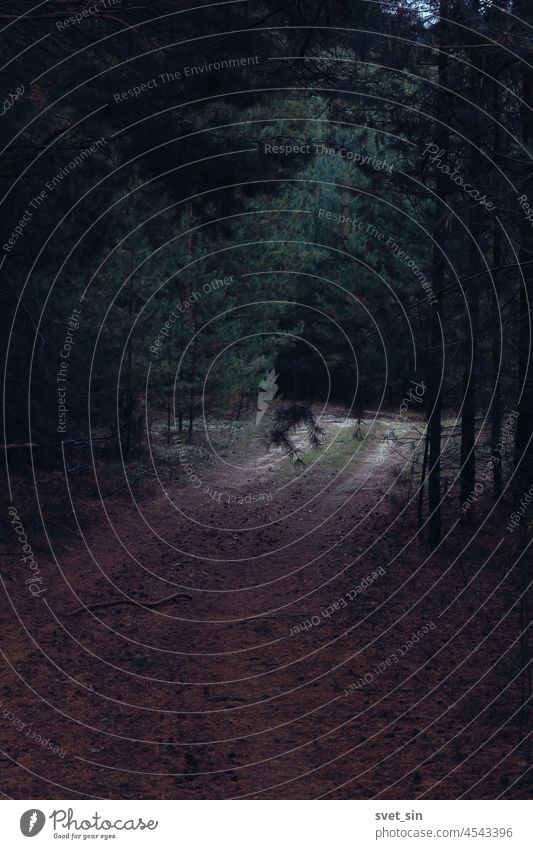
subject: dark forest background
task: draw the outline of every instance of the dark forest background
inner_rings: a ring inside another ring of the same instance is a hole
[[[178,3],[101,3],[79,20],[67,18],[87,8],[77,3],[45,3],[24,15],[2,7],[0,21],[6,29],[4,91],[18,95],[4,104],[2,166],[2,337],[7,357],[5,443],[30,442],[37,465],[61,465],[61,444],[111,432],[120,436],[126,457],[142,442],[142,405],[168,410],[168,421],[191,437],[203,404],[218,414],[242,416],[267,368],[275,364],[283,397],[307,401],[331,400],[358,411],[373,405],[397,406],[414,379],[427,388],[429,507],[433,542],[440,538],[442,415],[447,410],[460,418],[461,498],[474,490],[479,433],[489,431],[493,455],[499,458],[504,415],[517,409],[514,482],[517,498],[532,482],[533,387],[530,342],[533,228],[522,199],[531,189],[531,4],[516,0],[498,5],[478,0],[401,4],[312,0],[308,2],[236,4],[217,4],[182,13]],[[68,363],[67,415],[58,420],[58,391],[66,324],[74,309],[81,310]],[[232,276],[234,280],[183,308],[154,352],[150,350],[171,312],[207,282]],[[264,145],[309,146],[309,152],[267,153]],[[501,462],[492,469],[495,496],[503,490]],[[32,214],[10,246],[8,241],[28,208]],[[28,204],[45,189],[47,197],[33,208]],[[96,152],[72,162],[96,143]]]

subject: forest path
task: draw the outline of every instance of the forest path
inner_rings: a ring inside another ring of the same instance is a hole
[[[453,660],[448,653],[426,668],[427,659],[455,628],[453,613],[404,652],[400,650],[414,632],[437,621],[446,597],[458,592],[452,576],[442,583],[440,566],[427,564],[427,549],[398,515],[403,496],[395,480],[419,433],[381,417],[360,443],[334,413],[326,421],[325,447],[315,455],[305,451],[305,468],[295,469],[276,452],[266,453],[259,440],[226,446],[220,467],[198,468],[182,484],[152,482],[133,498],[113,497],[105,502],[107,517],[61,552],[62,575],[50,562],[41,565],[49,580],[45,605],[36,606],[19,587],[18,609],[31,618],[31,632],[50,661],[35,663],[42,655],[21,643],[20,634],[5,634],[6,651],[31,678],[35,690],[46,699],[38,701],[39,723],[70,755],[45,777],[60,782],[61,792],[34,774],[35,798],[74,796],[91,785],[94,796],[132,798],[311,798],[328,793],[335,798],[412,798],[429,790],[457,758],[457,741],[442,758],[423,763],[448,738],[449,722],[436,722],[451,697],[438,683]],[[29,717],[27,689],[13,677],[8,700],[18,716]],[[66,616],[80,601],[87,604],[132,599],[140,604],[119,604]],[[439,795],[458,793],[453,776],[439,787]],[[463,781],[474,782],[479,762],[463,769]],[[142,606],[175,593],[181,596],[158,607]],[[466,692],[471,671],[467,665],[457,686]],[[382,439],[393,428],[399,441]]]
[[[126,679],[122,700],[146,705],[147,695],[158,724],[147,729],[148,717],[121,707],[113,725],[137,738],[164,740],[162,771],[178,766],[172,781],[185,796],[262,796],[283,794],[309,798],[332,787],[332,775],[347,777],[357,770],[350,756],[338,765],[321,767],[350,740],[372,739],[373,701],[395,684],[379,680],[355,697],[344,696],[354,679],[375,667],[390,652],[379,645],[385,622],[374,615],[391,588],[387,562],[398,546],[395,535],[386,535],[391,516],[386,493],[398,462],[398,443],[382,439],[392,429],[389,419],[363,425],[364,441],[353,440],[353,430],[334,414],[323,418],[326,435],[324,451],[305,453],[306,466],[296,470],[278,451],[244,450],[227,451],[234,464],[197,471],[197,479],[166,488],[167,505],[158,494],[141,504],[143,521],[125,522],[124,505],[116,506],[113,518],[139,562],[159,577],[143,583],[143,594],[151,599],[179,590],[193,597],[155,610],[136,611],[121,605],[98,613],[121,633],[136,633],[143,647],[126,647],[122,639],[108,634],[105,656],[121,657],[120,667],[141,678]],[[399,644],[420,624],[418,612],[405,620],[401,603],[389,605],[387,625],[401,619],[394,645]],[[140,586],[133,593],[131,565],[116,568],[116,584],[139,599]],[[137,762],[140,748],[132,745],[123,763]],[[379,713],[387,721],[394,717],[393,702]],[[396,426],[397,437],[406,436],[408,428]],[[362,710],[367,720],[352,723]],[[170,792],[162,778],[160,793]],[[295,435],[303,450],[303,432]],[[353,594],[366,578],[365,587]]]

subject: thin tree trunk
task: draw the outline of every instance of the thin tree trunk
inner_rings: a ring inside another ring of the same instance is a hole
[[[172,407],[172,387],[171,364],[172,360],[171,353],[171,343],[172,337],[170,332],[167,338],[167,385],[166,389],[167,395],[167,445],[170,445],[171,439]],[[172,304],[170,294],[170,287],[168,287],[168,313],[170,314]]]
[[[193,433],[194,411],[195,390],[196,370],[196,339],[195,339],[192,346],[192,364],[191,381],[189,401],[189,415],[188,438],[188,444],[192,444]],[[193,333],[196,333],[196,323],[195,321]]]
[[[519,258],[522,267],[520,285],[520,322],[519,345],[519,389],[518,416],[515,447],[516,482],[515,491],[515,499],[518,503],[533,482],[533,455],[531,443],[533,436],[533,359],[531,353],[532,331],[533,281],[533,228],[522,212],[521,232]],[[523,60],[521,64],[523,105],[521,111],[522,141],[527,150],[533,141],[533,68]],[[529,0],[516,0],[514,6],[516,13],[525,23],[529,34],[533,23],[533,11]],[[523,170],[523,178],[520,188],[521,194],[527,194],[529,202],[533,203],[533,174],[530,163],[526,161]]]
[[[130,331],[127,345],[127,408],[126,431],[126,444],[124,453],[125,459],[129,459],[131,454],[132,442],[133,410],[132,362],[132,334]],[[130,268],[129,291],[128,314],[129,320],[128,329],[131,331],[132,324],[133,308],[133,253],[131,250],[130,255]]]
[[[418,501],[418,530],[422,529],[423,517],[423,510],[425,486],[428,459],[429,447],[429,428],[427,425],[426,430],[426,434],[424,444],[424,451],[420,485]]]
[[[428,386],[429,470],[428,480],[429,526],[428,542],[433,549],[440,543],[442,531],[441,514],[441,494],[440,490],[441,474],[442,402],[443,350],[442,326],[445,261],[443,252],[446,227],[447,210],[444,205],[447,190],[446,177],[439,168],[436,179],[436,192],[432,273],[432,288],[437,302],[431,305],[430,334],[430,354],[431,360],[428,370]],[[438,58],[438,80],[441,87],[436,89],[435,98],[435,116],[437,120],[435,136],[435,143],[438,149],[448,150],[450,133],[447,126],[449,106],[449,99],[445,90],[448,86],[448,56],[443,46],[448,44],[447,37],[448,30],[449,4],[448,0],[440,0],[439,15],[440,19],[437,28],[439,49]]]
[[[480,233],[476,210],[470,218],[470,232],[471,236],[469,270],[469,276],[474,278],[469,285],[469,290],[466,295],[470,320],[466,322],[466,329],[471,332],[470,343],[465,354],[465,361],[463,379],[463,406],[461,422],[461,459],[460,482],[460,500],[463,505],[474,491],[476,480],[476,459],[475,454],[477,386],[478,372],[479,324],[480,297],[479,292],[479,278],[476,274],[480,265],[477,245]],[[471,518],[473,511],[466,511],[462,516]]]
[[[514,499],[517,506],[533,485],[533,360],[531,352],[532,335],[533,279],[533,228],[521,210],[521,226],[519,260],[522,266],[520,284],[519,387],[518,417],[515,444],[515,476]],[[521,640],[520,652],[522,709],[520,720],[520,733],[526,737],[528,723],[528,700],[531,689],[530,652],[529,640],[530,624],[528,613],[529,604],[528,597],[530,582],[530,559],[525,552],[520,560],[520,572],[522,587],[521,610],[521,625],[524,630]],[[526,150],[530,150],[533,142],[533,69],[530,63],[530,50],[524,47],[526,54],[520,65],[521,71],[521,129],[522,141]],[[522,36],[523,43],[529,46],[533,22],[533,11],[531,0],[514,0],[513,11],[524,25]],[[533,199],[533,172],[526,156],[522,154],[524,159],[520,195],[526,194],[530,204]],[[522,518],[520,530],[520,541],[525,551],[529,534],[530,509]]]
[[[502,459],[501,438],[502,405],[500,372],[501,364],[502,345],[500,333],[500,323],[499,300],[500,291],[499,282],[499,272],[494,272],[494,283],[495,291],[492,298],[492,328],[493,336],[491,344],[491,360],[493,395],[493,401],[491,409],[491,453],[495,460],[493,467],[493,496],[496,501],[501,496],[503,488],[503,481],[501,463]],[[492,256],[492,264],[494,268],[499,268],[501,261],[501,230],[497,227],[494,231],[494,238]]]
[[[238,408],[236,414],[235,421],[239,421],[242,412],[243,398],[243,393],[241,392],[239,396]]]
[[[183,390],[183,384],[179,387],[178,410],[178,429],[180,436],[183,431],[183,407],[184,403],[183,398],[184,393]],[[182,357],[184,348],[184,316],[182,312],[180,315],[180,333],[179,352],[179,356]]]
[[[466,331],[470,336],[470,345],[465,345],[465,359],[463,381],[464,390],[461,429],[461,451],[460,494],[461,504],[465,503],[474,491],[476,480],[476,418],[478,375],[480,288],[482,278],[478,273],[482,268],[482,259],[479,246],[482,234],[481,206],[472,203],[469,214],[469,243],[468,280],[465,287],[465,295],[470,318],[466,323]],[[481,146],[484,127],[481,112],[472,127],[470,135],[469,166],[469,177],[474,185],[484,183],[485,163],[478,148]],[[486,92],[483,55],[474,47],[470,52],[470,62],[469,77],[471,97],[476,99],[482,113],[485,107]],[[474,509],[462,513],[463,520],[472,520]]]

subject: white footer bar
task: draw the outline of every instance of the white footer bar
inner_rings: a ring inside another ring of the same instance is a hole
[[[2,845],[9,847],[80,845],[130,847],[185,847],[189,849],[309,849],[366,849],[370,847],[408,847],[412,849],[447,849],[451,847],[504,847],[508,849],[533,849],[533,801],[275,801],[246,800],[238,801],[143,800],[133,801],[32,801],[3,801],[0,807]],[[35,838],[35,843],[28,844],[29,838]]]

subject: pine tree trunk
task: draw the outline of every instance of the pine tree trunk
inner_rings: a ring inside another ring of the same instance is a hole
[[[503,487],[502,468],[501,469],[502,454],[500,441],[501,437],[502,405],[500,372],[502,348],[500,329],[499,299],[500,291],[498,283],[499,279],[499,271],[493,273],[495,291],[492,298],[492,330],[493,336],[491,344],[491,360],[493,395],[493,401],[491,409],[491,453],[495,460],[493,467],[493,497],[496,501],[501,495]],[[494,268],[499,268],[501,261],[501,232],[498,226],[494,232],[494,238],[492,256],[492,264]]]
[[[528,492],[533,492],[533,362],[532,353],[533,257],[533,227],[520,209],[522,219],[521,224],[519,261],[521,265],[520,299],[519,366],[519,388],[518,415],[515,445],[515,478],[514,495],[515,507],[521,503]],[[519,661],[521,672],[521,697],[520,736],[527,736],[529,706],[531,690],[530,635],[529,597],[531,592],[531,559],[525,552],[528,543],[531,509],[527,508],[521,520],[519,532],[523,554],[520,560],[521,597],[520,602],[520,622],[521,632]],[[526,55],[520,64],[521,72],[521,126],[522,142],[531,155],[531,146],[533,142],[533,69],[530,64],[531,50],[526,48]],[[513,11],[524,25],[521,41],[529,46],[533,25],[533,11],[531,0],[514,0]],[[522,154],[524,162],[519,194],[527,196],[529,204],[533,203],[533,171],[526,155]]]
[[[133,407],[132,362],[132,340],[131,331],[133,311],[133,300],[134,296],[133,289],[133,253],[130,251],[130,270],[128,311],[129,325],[129,333],[127,347],[127,396],[126,419],[126,440],[124,454],[126,460],[130,458],[132,449]]]
[[[192,444],[193,434],[194,410],[195,391],[196,369],[196,339],[195,339],[192,346],[192,363],[191,382],[189,400],[189,415],[188,438],[188,444]],[[194,334],[196,334],[196,322],[194,325]]]
[[[475,278],[468,281],[466,299],[468,306],[469,319],[466,323],[466,327],[470,332],[470,345],[467,345],[463,378],[463,406],[461,424],[461,450],[460,495],[461,504],[465,503],[474,491],[476,480],[476,464],[475,449],[476,427],[476,406],[478,367],[479,327],[479,276],[475,275],[479,268],[479,255],[477,246],[479,235],[479,223],[475,212],[470,219],[470,229],[471,237],[469,271],[469,276]],[[472,517],[472,510],[462,514],[466,517]]]
[[[515,446],[515,502],[519,503],[533,483],[533,451],[531,443],[533,438],[533,359],[531,355],[532,333],[533,277],[533,228],[521,210],[522,217],[519,261],[521,265],[520,296],[519,371],[519,390],[518,415]],[[524,59],[521,63],[522,87],[521,94],[523,102],[521,113],[522,142],[528,150],[533,142],[533,69]],[[526,25],[525,38],[529,37],[533,23],[533,11],[530,0],[515,0],[514,11]],[[520,195],[527,194],[529,204],[533,203],[533,169],[524,154],[523,179],[520,185]],[[527,529],[527,518],[521,521]]]
[[[465,346],[465,358],[463,380],[463,406],[461,426],[461,450],[460,495],[461,504],[465,503],[474,492],[476,481],[476,418],[478,375],[480,288],[483,276],[478,272],[482,271],[482,260],[480,244],[482,233],[481,207],[475,202],[470,206],[469,219],[469,245],[468,278],[464,287],[468,313],[466,323],[467,344]],[[469,88],[470,99],[475,100],[480,110],[469,131],[470,148],[469,153],[469,178],[475,186],[485,183],[486,160],[482,158],[480,150],[483,140],[484,125],[482,119],[482,113],[486,110],[485,91],[484,57],[475,47],[470,51]],[[463,519],[471,520],[475,509],[462,513]]]
[[[441,522],[441,491],[442,388],[443,370],[443,343],[442,330],[444,270],[445,272],[444,245],[447,211],[444,204],[447,190],[446,176],[438,169],[436,180],[436,192],[432,270],[432,288],[437,302],[431,305],[430,360],[428,371],[428,390],[429,466],[428,480],[429,526],[428,542],[433,549],[440,543],[442,531]],[[435,114],[436,122],[435,143],[439,150],[447,151],[449,147],[448,113],[449,101],[446,91],[448,87],[448,56],[443,46],[447,45],[449,6],[448,0],[440,0],[438,32],[438,41],[441,48],[438,53],[438,79],[440,88],[436,88],[435,99]]]

